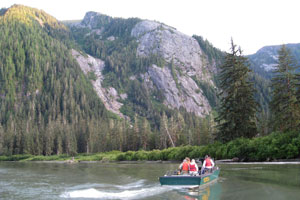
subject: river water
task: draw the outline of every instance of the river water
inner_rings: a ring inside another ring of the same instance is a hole
[[[226,164],[218,165],[221,169],[220,177],[218,181],[206,187],[202,188],[198,192],[193,192],[186,188],[180,187],[161,186],[158,181],[158,177],[164,174],[166,171],[176,169],[179,164],[155,164],[151,163],[139,164],[120,164],[112,163],[108,164],[98,163],[76,163],[72,164],[64,163],[22,162],[0,162],[0,199],[12,199],[16,200],[23,199],[124,199],[145,199],[149,200],[160,199],[181,200],[179,199],[191,200],[195,199],[208,200],[228,200],[238,199],[247,200],[259,199],[268,200],[300,199],[300,165],[294,164],[269,165],[255,164]]]

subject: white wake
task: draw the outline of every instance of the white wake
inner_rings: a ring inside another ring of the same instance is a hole
[[[149,188],[144,188],[131,190],[127,189],[123,191],[102,191],[94,188],[79,190],[71,191],[63,193],[60,197],[65,198],[91,198],[112,199],[139,199],[151,196],[154,196],[168,191],[172,189],[171,188],[158,186],[154,186]]]

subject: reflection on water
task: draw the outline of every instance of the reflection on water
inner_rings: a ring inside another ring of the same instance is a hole
[[[221,195],[222,190],[222,186],[219,182],[215,182],[213,183],[208,185],[200,188],[189,189],[178,191],[183,197],[184,199],[189,200],[219,200]]]

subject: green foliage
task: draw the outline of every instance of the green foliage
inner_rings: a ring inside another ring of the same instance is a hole
[[[216,62],[217,65],[222,63],[225,56],[224,52],[223,52],[218,49],[214,47],[213,46],[208,40],[204,40],[203,37],[195,35],[193,35],[193,38],[195,38],[199,44],[201,48],[207,56],[210,63],[211,64],[215,64],[212,62]]]
[[[88,72],[87,75],[88,79],[91,80],[96,81],[97,80],[97,76],[96,76],[95,72],[91,71],[92,72]]]
[[[292,130],[299,130],[300,124],[300,104],[299,98],[297,101],[297,90],[299,90],[299,81],[295,73],[295,62],[293,62],[293,59],[289,50],[283,45],[279,51],[278,65],[275,68],[274,72],[274,76],[271,81],[273,90],[272,95],[272,99],[270,103],[270,107],[273,115],[273,122],[275,130],[285,131]]]
[[[173,160],[182,161],[185,157],[196,158],[202,158],[209,153],[214,159],[230,159],[236,157],[243,161],[268,161],[282,159],[287,159],[298,158],[300,155],[300,133],[295,131],[285,133],[275,132],[267,136],[250,139],[248,138],[239,138],[224,144],[217,142],[204,146],[189,146],[173,147],[161,150],[155,149],[151,151],[146,151],[142,150],[138,151],[126,151],[128,152],[113,151],[104,153],[90,154],[79,154],[75,156],[75,161],[142,161],[149,160],[153,161],[164,160]],[[71,156],[65,154],[61,155],[43,156],[22,155],[0,156],[0,161],[49,161],[54,160],[61,161],[72,160]]]
[[[180,89],[181,86],[180,85],[178,81],[178,77],[176,73],[175,66],[173,62],[173,60],[172,60],[169,67],[171,71],[172,76],[175,82],[177,88]]]
[[[150,151],[148,155],[148,160],[154,160],[152,161],[162,160],[161,153],[161,151],[159,150],[153,149],[155,150]]]
[[[4,15],[0,16],[0,47],[3,51],[0,52],[0,78],[1,82],[0,89],[0,105],[1,109],[0,118],[0,122],[4,130],[0,135],[3,139],[1,143],[0,155],[23,154],[32,154],[45,155],[60,154],[64,153],[72,155],[78,152],[83,152],[87,151],[86,144],[89,138],[85,135],[88,124],[92,124],[96,127],[103,126],[108,123],[109,115],[94,90],[89,80],[83,73],[65,45],[69,42],[60,42],[63,40],[63,32],[66,28],[53,18],[40,11],[21,6],[14,6],[8,9]],[[100,135],[96,128],[89,127],[92,136]]]
[[[0,161],[19,161],[30,158],[31,156],[32,155],[24,154],[23,155],[19,155],[5,156],[0,156]]]
[[[199,81],[195,76],[190,77],[193,79],[198,86],[202,90],[204,95],[208,100],[210,105],[214,108],[219,104],[219,100],[217,94],[216,88],[213,87],[209,84],[205,82]]]
[[[222,141],[229,141],[239,137],[247,137],[249,138],[254,136],[257,134],[256,119],[256,113],[258,109],[258,105],[255,101],[254,96],[255,89],[254,91],[253,83],[249,81],[249,74],[251,71],[248,66],[247,58],[241,55],[241,50],[236,50],[236,46],[232,43],[231,52],[226,55],[224,64],[220,67],[221,71],[219,76],[220,78],[220,83],[221,93],[220,91],[221,101],[219,107],[219,115],[217,119],[219,132],[218,133],[218,139]]]

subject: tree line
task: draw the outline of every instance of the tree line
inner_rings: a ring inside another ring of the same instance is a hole
[[[218,140],[225,142],[241,137],[250,138],[267,134],[273,131],[279,131],[283,132],[290,131],[296,131],[300,129],[300,74],[296,72],[297,67],[294,60],[289,50],[283,44],[278,53],[278,64],[273,72],[273,77],[271,80],[271,95],[269,107],[271,112],[269,121],[263,118],[261,122],[257,119],[259,114],[267,118],[266,113],[261,114],[261,108],[254,98],[255,91],[251,76],[252,71],[249,68],[249,63],[246,57],[242,56],[242,51],[231,41],[231,51],[226,54],[224,63],[220,68],[220,72],[219,76],[221,92],[220,93],[220,103],[216,120],[218,128]],[[267,133],[265,133],[265,127],[269,127]],[[257,132],[260,125],[261,132]],[[266,122],[270,124],[265,124]]]

